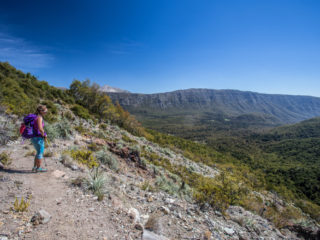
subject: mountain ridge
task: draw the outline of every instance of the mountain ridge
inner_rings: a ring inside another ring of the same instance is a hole
[[[172,92],[151,94],[127,93],[107,93],[115,103],[117,100],[122,106],[134,115],[138,115],[142,111],[151,112],[155,111],[157,112],[176,111],[197,110],[201,112],[206,111],[216,113],[223,113],[230,116],[238,116],[244,114],[258,113],[275,117],[279,123],[294,123],[314,117],[320,116],[320,98],[311,96],[295,95],[269,94],[256,93],[248,91],[232,90],[198,89],[177,90]]]

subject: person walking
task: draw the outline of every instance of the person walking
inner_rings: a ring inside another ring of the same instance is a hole
[[[44,130],[44,123],[43,118],[46,114],[48,110],[47,111],[47,107],[43,105],[39,105],[36,110],[34,124],[33,129],[34,127],[34,134],[32,138],[31,137],[31,141],[35,148],[37,152],[34,161],[34,165],[32,171],[37,172],[47,172],[47,169],[41,167],[45,146],[45,142],[47,139],[47,135]]]

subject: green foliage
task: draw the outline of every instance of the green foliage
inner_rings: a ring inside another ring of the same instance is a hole
[[[100,148],[97,144],[93,142],[94,143],[92,143],[87,146],[89,150],[90,150],[94,152],[98,151]]]
[[[111,100],[106,94],[99,91],[100,87],[96,84],[91,84],[89,80],[82,82],[76,80],[71,84],[69,92],[71,96],[73,96],[76,102],[84,108],[78,107],[72,110],[76,113],[89,117],[85,111],[86,108],[89,111],[94,115],[98,116],[100,119],[109,120],[114,123],[123,128],[136,135],[144,135],[145,133],[144,129],[140,125],[138,121],[118,104],[114,105]]]
[[[0,145],[4,145],[8,143],[9,141],[13,141],[17,139],[18,139],[19,135],[20,137],[19,129],[18,125],[14,124],[10,121],[6,121],[8,122],[0,122]]]
[[[70,139],[70,137],[74,134],[73,132],[73,128],[68,120],[64,119],[63,119],[58,122],[52,123],[46,123],[44,129],[45,127],[45,132],[47,133],[48,137],[49,140],[52,141],[55,139],[60,139],[58,138],[65,139]]]
[[[98,151],[96,154],[95,154],[98,161],[99,159],[100,163],[105,164],[112,170],[117,171],[119,170],[119,163],[117,157],[107,150],[106,149]]]
[[[295,205],[301,209],[302,209],[302,211],[308,214],[319,223],[320,223],[320,206],[309,201],[303,200],[301,199],[296,201]]]
[[[104,176],[103,172],[98,169],[100,168],[93,168],[89,174],[88,178],[84,181],[86,189],[90,190],[102,200],[103,198],[105,185],[106,183],[106,179]]]
[[[239,180],[237,177],[230,174],[226,174],[225,172],[221,172],[221,174],[213,179],[207,178],[200,178],[197,183],[198,187],[196,192],[194,195],[195,199],[200,203],[209,203],[213,207],[223,212],[231,205],[235,205],[240,203],[240,200],[244,197],[248,190]]]
[[[99,125],[100,129],[105,130],[107,129],[107,124],[103,123],[102,123]]]
[[[24,200],[24,199],[22,196],[20,203],[19,202],[18,198],[16,198],[16,199],[13,206],[13,210],[17,212],[24,212],[28,211],[28,208],[30,204],[29,200],[28,202]]]
[[[319,160],[320,138],[320,117],[291,126],[278,128],[266,133],[238,132],[231,131],[223,136],[219,134],[212,136],[204,135],[207,140],[207,144],[196,143],[189,140],[179,138],[174,136],[162,134],[152,130],[148,139],[157,143],[164,147],[168,147],[181,153],[185,156],[195,161],[201,162],[213,167],[217,166],[221,167],[227,164],[230,164],[239,169],[241,175],[248,179],[247,183],[257,190],[262,188],[275,191],[288,200],[293,199],[306,197],[319,205],[320,203],[320,164]],[[198,131],[195,129],[190,129],[189,134]],[[180,128],[182,136],[187,137]]]
[[[140,186],[142,190],[146,191],[155,192],[156,190],[153,184],[150,183],[150,181],[146,180],[140,185],[142,186]]]
[[[10,157],[10,153],[9,153],[5,151],[3,152],[1,152],[0,155],[0,161],[5,167],[9,166],[12,162],[12,158]]]
[[[6,111],[9,113],[13,113],[22,116],[22,115],[34,112],[38,104],[41,103],[41,99],[49,105],[49,109],[53,111],[53,113],[49,113],[49,119],[53,121],[55,113],[55,108],[51,103],[56,99],[62,100],[62,101],[70,103],[74,101],[66,92],[60,89],[50,86],[47,82],[38,80],[30,74],[26,74],[16,69],[6,62],[0,62],[0,104],[6,107]]]
[[[133,139],[132,139],[126,135],[122,135],[122,140],[126,142],[137,144],[137,141]]]
[[[71,108],[71,109],[75,115],[76,115],[87,120],[91,118],[89,111],[85,108],[80,105],[76,104]]]
[[[89,168],[93,168],[98,166],[99,165],[95,157],[92,152],[84,149],[72,149],[74,150],[70,150],[70,153],[71,157],[79,163],[83,164],[89,167]]]

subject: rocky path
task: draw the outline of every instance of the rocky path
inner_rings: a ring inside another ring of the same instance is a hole
[[[50,157],[46,159],[49,171],[46,173],[32,173],[30,170],[33,164],[32,156],[24,157],[27,150],[20,145],[9,146],[10,150],[14,149],[11,156],[14,160],[9,170],[1,171],[0,195],[1,203],[0,222],[1,220],[0,232],[0,236],[16,239],[115,239],[114,237],[117,233],[112,224],[108,224],[111,213],[107,207],[103,207],[106,202],[99,202],[91,195],[85,195],[81,190],[70,187],[70,178],[75,177],[80,174],[68,169]],[[9,209],[12,207],[16,197],[19,199],[24,198],[30,198],[30,206],[28,213],[16,213]],[[30,220],[33,214],[42,209],[51,215],[50,221],[46,224],[42,224],[35,226],[31,225]]]
[[[121,172],[114,172],[104,167],[107,182],[105,198],[100,202],[93,194],[71,184],[75,178],[88,176],[88,171],[74,171],[66,167],[55,157],[46,159],[49,171],[45,173],[32,173],[33,156],[25,157],[26,153],[34,149],[28,144],[15,143],[8,146],[1,146],[0,151],[10,151],[13,162],[9,169],[0,170],[0,240],[19,239],[51,240],[69,239],[86,240],[90,239],[113,240],[120,240],[141,239],[145,240],[192,239],[216,239],[220,240],[225,239],[298,239],[292,235],[284,236],[268,221],[239,207],[231,207],[228,211],[230,216],[226,217],[211,209],[202,210],[196,205],[171,196],[163,192],[148,192],[141,189],[141,184],[150,177],[147,172],[142,173],[128,165],[125,160],[119,158]],[[27,212],[18,213],[12,209],[16,198],[21,199],[21,196],[31,202]],[[48,223],[36,224],[31,223],[32,217],[41,210],[45,210],[50,216]],[[74,142],[60,140],[52,150],[58,155],[67,147]]]

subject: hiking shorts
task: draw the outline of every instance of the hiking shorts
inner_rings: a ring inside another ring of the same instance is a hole
[[[36,157],[34,158],[38,159],[42,159],[43,157],[45,145],[44,144],[44,138],[40,137],[33,137],[32,139],[31,137],[31,142],[32,142],[37,152]]]

